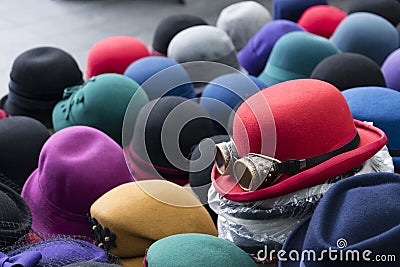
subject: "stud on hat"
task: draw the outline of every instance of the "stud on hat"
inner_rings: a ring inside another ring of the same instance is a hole
[[[297,22],[303,13],[306,9],[312,6],[319,5],[328,5],[328,2],[325,0],[273,0],[273,16],[274,20],[277,19],[285,19],[290,20],[294,22]]]
[[[22,188],[29,175],[37,168],[40,152],[45,142],[50,136],[50,134],[46,127],[38,121],[32,118],[20,116],[14,116],[0,120],[0,152],[0,168],[18,187]]]
[[[386,87],[385,79],[379,65],[369,58],[360,54],[350,53],[340,53],[326,58],[317,65],[311,74],[311,78],[325,81],[335,86],[341,91],[354,87],[367,86],[379,86]]]
[[[258,3],[253,1],[243,1],[228,6],[222,10],[218,17],[216,24],[217,27],[225,31],[231,39],[235,47],[236,51],[240,51],[246,44],[254,34],[264,26],[267,22],[271,21],[271,14],[265,7]]]
[[[268,60],[273,47],[279,38],[290,32],[297,31],[304,31],[304,29],[294,22],[287,20],[274,20],[269,22],[264,26],[253,36],[242,50],[238,52],[238,58],[241,66],[247,70],[250,75],[256,76],[260,75],[264,68]]]
[[[243,102],[236,112],[233,124],[233,138],[239,157],[243,157],[250,153],[256,153],[275,158],[285,165],[291,165],[293,159],[301,160],[303,167],[292,167],[280,165],[277,169],[282,170],[281,175],[274,184],[252,191],[246,191],[239,187],[236,180],[229,174],[220,175],[215,165],[212,174],[213,184],[218,193],[223,194],[226,199],[241,202],[268,199],[280,196],[319,184],[338,175],[357,167],[375,155],[387,143],[387,138],[382,130],[362,122],[354,120],[345,99],[339,90],[326,82],[312,79],[301,79],[281,83],[260,91]],[[309,167],[304,166],[304,162],[310,162]]]
[[[24,185],[21,195],[28,204],[32,212],[33,220],[32,229],[40,233],[53,235],[78,235],[88,237],[92,236],[87,214],[92,203],[104,193],[121,184],[134,181],[127,167],[121,147],[101,131],[85,126],[73,126],[60,131],[51,136],[45,144],[40,154],[38,168],[33,172]]]
[[[118,74],[104,74],[93,77],[82,85],[65,89],[64,95],[64,99],[57,104],[53,111],[53,118],[54,130],[58,131],[67,127],[78,125],[84,125],[96,128],[104,132],[120,145],[122,144],[122,136],[123,122],[126,110],[129,104],[139,108],[143,106],[148,102],[148,98],[145,92],[137,83],[125,76]],[[135,96],[132,103],[130,101],[133,96]]]
[[[399,77],[400,73],[400,49],[397,49],[391,53],[386,59],[382,66],[381,70],[385,79],[387,87],[395,90],[400,91],[400,81]]]
[[[349,106],[354,118],[358,120],[371,122],[377,127],[384,131],[388,138],[388,142],[387,146],[392,157],[396,172],[400,172],[400,130],[398,126],[400,122],[400,118],[394,110],[400,105],[400,92],[383,87],[378,87],[371,86],[367,87],[362,87],[354,88],[344,91],[343,94]]]
[[[196,96],[192,82],[186,70],[177,62],[169,58],[157,56],[152,56],[140,59],[132,63],[125,71],[124,75],[132,79],[142,86],[142,87],[148,96],[150,100],[165,96],[180,96],[188,98],[193,98]]]
[[[107,73],[112,73],[123,74],[126,68],[133,62],[141,58],[149,56],[150,54],[145,44],[141,41],[133,37],[127,36],[114,36],[102,40],[93,45],[90,49],[87,59],[87,65],[86,76],[88,79],[94,76]]]
[[[82,73],[73,57],[62,49],[51,47],[37,47],[26,51],[21,54],[14,60],[10,74],[9,91],[8,95],[2,98],[0,102],[0,108],[10,115],[19,115],[31,117],[36,119],[43,123],[47,128],[52,128],[51,113],[56,103],[62,99],[64,89],[67,87],[78,85],[83,83]]]
[[[182,187],[164,180],[148,180],[134,182],[121,185],[107,192],[94,202],[90,209],[92,228],[96,240],[96,244],[111,253],[121,258],[124,266],[131,266],[134,262],[142,263],[147,248],[156,241],[168,236],[185,233],[197,233],[217,235],[217,231],[209,215],[194,195]]]
[[[315,67],[324,59],[340,52],[328,39],[306,32],[298,32],[292,32],[285,35],[277,41],[266,64],[265,68],[258,78],[268,86],[270,86],[285,81],[296,79],[300,79],[309,78]]]
[[[167,96],[150,101],[140,111],[135,124],[133,137],[124,150],[129,167],[134,171],[136,180],[149,179],[158,179],[163,178],[181,185],[187,184],[189,175],[189,159],[192,149],[195,145],[199,144],[202,139],[212,136],[212,130],[211,121],[208,115],[201,106],[194,101],[185,98],[174,96]]]
[[[172,39],[168,48],[168,56],[180,63],[196,61],[211,61],[227,65],[236,69],[239,69],[239,65],[235,48],[229,36],[221,29],[211,26],[195,26],[186,29],[180,32]],[[212,46],[208,45],[212,42]]]
[[[400,212],[400,175],[391,173],[373,173],[347,178],[333,186],[324,196],[311,217],[303,222],[294,230],[286,241],[283,248],[284,251],[297,251],[300,256],[305,251],[313,251],[318,258],[317,262],[306,256],[301,260],[293,260],[295,257],[279,262],[279,267],[310,266],[377,266],[375,255],[393,255],[394,260],[380,262],[378,266],[397,266],[400,255],[398,248],[398,242],[400,234],[400,226],[398,216]]]
[[[327,5],[320,5],[311,7],[304,11],[304,12],[297,23],[309,32],[326,38],[330,38],[339,24],[347,15],[345,12],[335,7]]]
[[[160,240],[151,245],[147,251],[145,260],[142,265],[146,267],[189,266],[197,267],[208,266],[229,267],[231,266],[256,267],[257,265],[245,252],[230,242],[214,236],[202,234],[180,234],[167,237]]]
[[[366,12],[375,14],[380,16],[388,20],[392,25],[396,26],[400,21],[400,3],[396,0],[378,0],[380,1],[372,0],[353,0],[350,2],[348,14],[359,12]]]
[[[377,15],[364,12],[358,12],[349,15],[340,23],[331,39],[332,43],[336,45],[338,49],[343,52],[358,53],[373,59],[380,67],[389,54],[399,47],[399,37],[395,27],[387,20]]]
[[[156,29],[153,38],[152,45],[152,55],[167,56],[168,47],[173,37],[181,31],[190,27],[202,25],[209,25],[206,21],[201,18],[197,16],[185,14],[175,14],[177,15],[172,15],[160,21]]]

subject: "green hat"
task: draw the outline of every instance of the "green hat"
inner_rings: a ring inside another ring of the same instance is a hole
[[[138,105],[138,109],[149,101],[147,95],[144,91],[137,83],[125,76],[118,74],[103,74],[98,76],[93,77],[82,85],[66,88],[64,91],[64,98],[55,107],[53,111],[52,118],[55,132],[67,127],[78,125],[83,125],[97,128],[105,133],[118,143],[122,144],[122,129],[124,117],[128,104]],[[132,96],[135,95],[133,99],[134,103],[130,103]]]
[[[317,65],[325,58],[340,52],[328,39],[306,32],[292,32],[285,35],[279,39],[273,48],[271,54],[263,71],[258,78],[268,86],[271,86],[278,83],[290,80],[310,78],[312,72]]]
[[[190,233],[191,234],[180,234],[167,237],[160,240],[152,244],[148,249],[143,266],[152,267],[175,267],[182,266],[201,267],[208,266],[229,267],[233,266],[250,267],[256,267],[257,265],[251,258],[251,257],[234,244],[228,241],[211,235]]]

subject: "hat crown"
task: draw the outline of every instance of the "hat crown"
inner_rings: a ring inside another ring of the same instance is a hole
[[[322,81],[310,79],[303,79],[284,82],[265,89],[246,100],[238,109],[234,118],[233,131],[233,136],[239,155],[243,156],[249,153],[259,153],[276,158],[281,161],[292,159],[302,159],[327,153],[345,145],[351,141],[356,135],[356,129],[348,106],[342,94],[334,86]]]
[[[149,56],[151,56],[145,44],[138,39],[128,36],[114,36],[102,40],[93,45],[89,52],[87,60],[87,69],[86,74],[87,78],[107,73],[112,73],[123,74],[125,70],[130,64],[138,59]]]
[[[72,88],[67,88],[64,93],[67,99],[58,103],[53,111],[53,123],[56,131],[66,127],[64,124],[75,125],[86,125],[101,130],[112,138],[121,145],[123,122],[124,116],[127,108],[133,96],[137,95],[135,104],[139,106],[143,105],[148,102],[147,96],[143,89],[134,81],[125,76],[118,74],[103,74],[98,76],[93,77],[84,84],[80,86]]]
[[[173,37],[181,31],[190,27],[202,25],[207,25],[209,24],[200,17],[186,14],[178,14],[176,15],[172,15],[162,20],[158,25],[155,32],[153,39],[152,46],[156,51],[164,55],[167,55],[168,47]]]
[[[368,57],[375,61],[378,65],[382,65],[387,56],[393,51],[399,47],[399,36],[395,27],[388,21],[382,17],[374,14],[363,12],[357,12],[346,17],[339,25],[332,36],[331,41],[343,52],[359,53]]]
[[[293,79],[308,78],[310,77],[313,70],[322,60],[329,56],[336,54],[340,52],[328,39],[306,32],[294,31],[296,32],[290,32],[279,39],[273,48],[269,59],[262,74],[258,77],[269,86],[280,82]]]
[[[186,70],[178,63],[176,61],[169,58],[158,56],[152,56],[140,59],[132,63],[125,71],[124,75],[130,78],[140,84],[148,96],[150,100],[155,99],[162,96],[175,95],[190,98],[194,98],[195,96],[194,86]]]
[[[33,173],[29,179],[36,179],[39,187],[35,193],[41,196],[48,204],[48,208],[52,208],[65,213],[72,214],[85,218],[91,204],[104,193],[116,186],[133,180],[125,162],[122,150],[119,145],[106,135],[98,130],[84,126],[73,126],[55,133],[45,144],[41,152],[37,171]],[[24,198],[29,200],[30,197],[28,189],[25,185],[22,194]]]
[[[10,90],[12,90],[19,94],[29,98],[49,100],[61,100],[64,88],[83,83],[82,72],[81,72],[74,58],[66,52],[58,48],[52,47],[38,47],[26,51],[18,56],[15,60],[12,67],[10,75],[11,82],[10,85]]]
[[[340,53],[326,58],[317,65],[311,74],[311,78],[325,81],[335,86],[342,91],[351,88],[363,86],[386,86],[386,82],[379,65],[371,59],[363,55],[354,53]]]

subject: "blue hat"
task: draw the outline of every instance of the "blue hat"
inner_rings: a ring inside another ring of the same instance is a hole
[[[294,31],[305,31],[302,27],[295,23],[291,21],[287,20],[275,20],[268,23],[264,26],[253,36],[242,50],[238,54],[239,64],[247,70],[249,74],[257,76],[262,72],[269,57],[273,47],[280,37],[288,33]]]
[[[285,81],[297,79],[302,79],[309,78],[315,67],[324,59],[340,52],[328,39],[310,33],[295,31],[287,34],[280,38],[273,48],[269,59],[263,71],[258,78],[269,86]]]
[[[283,267],[294,266],[311,266],[316,267],[325,266],[399,266],[400,252],[399,248],[400,226],[399,216],[400,212],[400,175],[391,173],[374,173],[351,177],[340,181],[329,190],[322,199],[311,218],[304,221],[293,231],[285,242],[283,249],[286,253],[280,259],[279,266]],[[395,260],[377,263],[374,258],[378,255],[394,255]],[[305,256],[303,262],[290,260],[289,252],[293,257],[297,257],[293,251],[297,251],[301,259],[301,253]],[[304,251],[314,251],[318,260],[312,261]],[[335,251],[329,255],[336,255],[336,260],[329,256],[328,250]],[[359,256],[359,261],[354,261],[357,252]],[[365,261],[367,256],[371,262]]]
[[[150,100],[152,100],[164,96],[180,96],[188,98],[194,98],[195,94],[194,87],[185,69],[177,62],[169,58],[158,56],[152,56],[140,59],[132,63],[125,71],[124,75],[132,79],[142,86],[142,87],[147,94]]]
[[[308,8],[312,6],[319,5],[328,5],[328,2],[325,0],[273,0],[273,13],[274,19],[285,19],[297,22],[304,11]]]
[[[372,59],[379,65],[381,65],[389,54],[399,47],[399,36],[395,27],[388,21],[382,17],[371,13],[362,12],[359,12],[348,15],[339,25],[330,40],[343,52],[349,52],[362,54]]]
[[[369,87],[356,87],[342,92],[349,106],[353,116],[357,120],[373,122],[373,125],[384,131],[388,138],[388,143],[387,145],[394,162],[396,172],[400,172],[400,114],[396,111],[400,106],[400,92],[383,87]]]
[[[211,81],[205,88],[201,96],[199,103],[208,113],[213,121],[213,131],[215,135],[222,135],[227,134],[228,125],[231,112],[237,108],[245,99],[262,89],[267,87],[265,84],[253,76],[249,76],[238,73],[229,73],[221,76]]]

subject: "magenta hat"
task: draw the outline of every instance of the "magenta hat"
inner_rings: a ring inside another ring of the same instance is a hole
[[[42,234],[78,235],[80,236],[93,237],[87,215],[93,202],[102,195],[113,188],[121,184],[134,181],[127,167],[121,147],[104,133],[96,129],[84,126],[72,126],[55,133],[44,145],[39,158],[38,168],[30,176],[23,187],[22,195],[32,212],[33,221],[32,226],[33,230]]]

